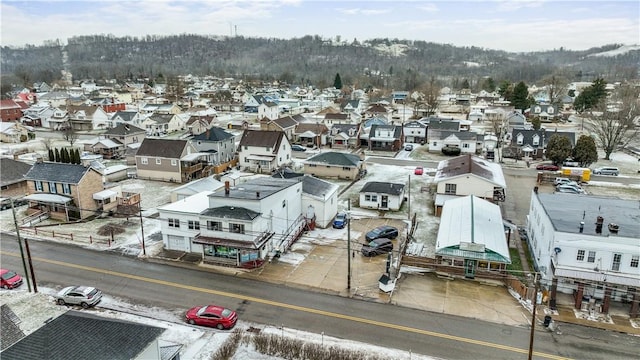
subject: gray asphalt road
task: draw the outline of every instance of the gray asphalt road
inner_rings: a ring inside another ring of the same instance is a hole
[[[243,320],[276,326],[283,326],[368,343],[449,359],[504,359],[525,358],[529,342],[529,329],[502,325],[465,318],[340,297],[238,278],[206,271],[143,261],[108,252],[97,252],[77,247],[48,242],[30,241],[31,251],[39,285],[56,288],[71,284],[85,284],[97,286],[107,294],[144,305],[164,307],[178,314],[196,304],[217,303],[236,309]],[[535,358],[563,358],[620,359],[636,357],[640,339],[589,328],[562,327],[562,335],[551,333],[539,326],[535,339]],[[17,243],[13,236],[3,234],[0,241],[2,266],[22,270]]]

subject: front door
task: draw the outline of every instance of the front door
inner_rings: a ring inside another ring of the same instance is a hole
[[[388,196],[384,195],[382,195],[381,198],[381,208],[385,209],[388,208]]]
[[[473,279],[475,276],[476,261],[474,260],[469,259],[465,259],[465,277]]]

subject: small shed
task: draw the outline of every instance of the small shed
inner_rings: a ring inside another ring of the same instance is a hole
[[[385,210],[392,210],[396,211],[400,209],[405,198],[405,185],[401,184],[385,182],[367,182],[360,191],[359,200],[360,208],[365,208]]]

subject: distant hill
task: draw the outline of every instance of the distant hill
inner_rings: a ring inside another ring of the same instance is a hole
[[[381,39],[336,43],[316,35],[290,39],[235,37],[210,37],[198,35],[183,34],[172,36],[118,37],[105,35],[79,36],[68,39],[66,46],[50,45],[19,48],[2,47],[1,72],[6,82],[12,74],[11,82],[27,84],[40,81],[52,82],[60,78],[61,70],[71,71],[74,79],[116,79],[120,80],[142,78],[158,79],[180,74],[227,76],[260,80],[282,80],[288,83],[311,84],[321,87],[332,85],[335,74],[339,72],[344,84],[356,83],[360,87],[370,86],[409,89],[415,88],[434,77],[442,85],[455,87],[466,79],[473,85],[490,76],[497,82],[505,80],[534,83],[551,73],[563,73],[570,80],[589,81],[596,77],[603,77],[608,81],[619,81],[637,77],[640,54],[639,46],[608,45],[583,51],[569,51],[562,49],[544,52],[512,53],[475,47],[464,47],[420,41]]]

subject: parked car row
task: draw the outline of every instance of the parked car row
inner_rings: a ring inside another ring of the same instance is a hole
[[[567,182],[569,183],[565,183],[556,185],[556,192],[559,193],[565,193],[582,194],[586,194],[586,192],[581,186],[574,182]]]

